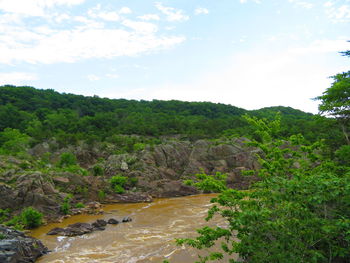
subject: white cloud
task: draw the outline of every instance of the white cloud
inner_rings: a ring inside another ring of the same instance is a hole
[[[74,62],[82,59],[93,58],[109,58],[121,56],[133,56],[158,50],[168,48],[183,42],[185,38],[181,36],[171,36],[165,37],[154,35],[155,28],[151,26],[130,21],[129,20],[128,25],[134,27],[135,32],[130,32],[126,30],[118,29],[88,28],[56,31],[48,36],[18,29],[0,39],[0,62],[7,64],[15,62],[40,63],[48,64],[60,62]]]
[[[96,6],[88,10],[87,14],[92,18],[99,18],[103,20],[110,21],[119,21],[120,19],[120,17],[119,12],[115,11],[101,11],[101,4],[97,4]],[[86,17],[82,16],[82,20],[87,19]]]
[[[154,20],[160,20],[160,19],[159,15],[155,14],[144,14],[146,15],[138,16],[139,19],[147,21]]]
[[[11,13],[16,13],[25,15],[30,16],[44,16],[45,14],[45,9],[55,7],[53,6],[65,5],[69,6],[81,4],[86,0],[1,0],[0,3],[0,10]]]
[[[31,73],[21,72],[10,72],[6,73],[0,73],[0,85],[4,85],[8,84],[15,85],[22,85],[28,83],[28,81],[33,81],[38,79],[37,75]]]
[[[200,8],[196,8],[194,12],[196,16],[197,15],[204,14],[209,14],[209,10],[206,8],[198,7]]]
[[[87,79],[90,81],[96,81],[100,80],[100,77],[94,74],[89,74],[91,75],[87,75]]]
[[[116,11],[102,9],[101,5],[96,5],[95,7],[88,10],[88,16],[77,14],[71,16],[65,13],[52,13],[52,16],[39,18],[42,22],[40,26],[33,26],[25,23],[27,20],[21,20],[21,14],[6,13],[0,17],[0,63],[11,64],[18,62],[50,64],[60,62],[67,62],[71,63],[79,60],[91,58],[111,58],[121,56],[133,56],[153,52],[172,47],[185,41],[185,37],[181,36],[172,35],[163,36],[159,34],[157,25],[144,21],[137,21],[123,18],[123,14],[127,14],[131,12],[130,8],[124,7]],[[64,1],[55,0],[57,1],[47,1],[52,3],[68,4],[68,0]],[[70,3],[79,3],[84,0],[75,0]],[[60,24],[58,27],[58,22],[62,22],[63,28]],[[108,23],[105,21],[112,21],[115,23]],[[44,0],[38,0],[39,4]],[[29,0],[28,2],[33,3],[33,1]]]
[[[143,34],[150,34],[154,33],[158,31],[158,27],[155,25],[151,23],[147,22],[141,22],[129,20],[124,20],[122,23],[123,25],[133,29],[138,32],[142,33]]]
[[[115,74],[106,74],[105,76],[112,79],[116,79],[120,77],[119,75],[114,73]]]
[[[239,0],[241,4],[247,3],[249,1],[247,0]],[[251,0],[251,1],[256,3],[259,4],[262,2],[259,0]]]
[[[183,10],[178,9],[171,7],[166,7],[162,5],[162,3],[157,2],[155,5],[157,9],[167,16],[167,18],[166,19],[171,22],[179,22],[188,20],[189,18],[188,16],[184,14]]]
[[[130,8],[126,7],[122,7],[119,11],[120,14],[131,14],[132,12],[132,10]]]
[[[300,0],[289,0],[289,2],[293,3],[297,6],[302,8],[309,9],[313,8],[314,5],[312,3]]]
[[[310,45],[304,47],[294,48],[289,51],[294,54],[301,54],[299,55],[306,54],[321,53],[338,52],[350,49],[350,43],[345,39],[337,39],[333,40],[329,39],[323,39],[321,40],[317,40],[313,41]]]
[[[350,22],[350,4],[345,4],[350,2],[349,0],[345,1],[337,1],[331,0],[324,3],[325,12],[328,17],[332,22],[337,23],[345,23]]]

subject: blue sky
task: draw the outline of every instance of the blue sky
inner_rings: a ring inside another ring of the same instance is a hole
[[[93,1],[89,0],[0,0],[0,84],[27,85],[43,89],[52,89],[62,92],[113,98],[142,99],[147,100],[151,99],[219,102],[249,109],[256,109],[269,106],[289,106],[309,112],[317,113],[317,102],[310,99],[322,93],[331,83],[330,75],[349,70],[350,59],[340,56],[338,52],[350,49],[350,0],[166,0],[162,1],[136,0]]]

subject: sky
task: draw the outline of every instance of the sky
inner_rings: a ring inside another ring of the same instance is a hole
[[[331,75],[350,70],[350,59],[340,55],[340,51],[350,50],[350,0],[140,0],[0,0],[0,84],[24,85],[42,89],[52,89],[61,92],[103,97],[143,100],[165,100],[204,101],[229,104],[246,109],[256,109],[272,106],[288,106],[308,112],[317,113],[318,102],[311,99],[322,94],[332,83]]]

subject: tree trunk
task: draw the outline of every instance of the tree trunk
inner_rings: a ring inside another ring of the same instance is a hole
[[[341,124],[343,133],[345,137],[347,144],[350,145],[349,135],[348,134],[345,127],[345,124]]]

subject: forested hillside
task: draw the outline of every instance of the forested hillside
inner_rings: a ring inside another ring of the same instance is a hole
[[[277,112],[281,112],[282,124],[281,136],[287,136],[293,134],[302,133],[309,141],[314,141],[320,138],[325,138],[329,145],[336,147],[339,142],[343,140],[341,132],[333,120],[319,117],[288,107],[272,107],[249,111],[229,105],[206,102],[161,101],[157,100],[150,101],[100,98],[96,96],[91,97],[69,94],[61,94],[52,90],[41,90],[30,87],[7,86],[0,86],[0,131],[9,128],[17,129],[31,137],[31,143],[34,144],[54,137],[61,145],[74,144],[79,140],[100,141],[111,139],[111,136],[118,134],[131,134],[147,136],[180,135],[190,139],[209,138],[218,138],[224,136],[243,136],[247,137],[254,136],[252,129],[241,115],[248,114],[261,118],[274,119]]]

